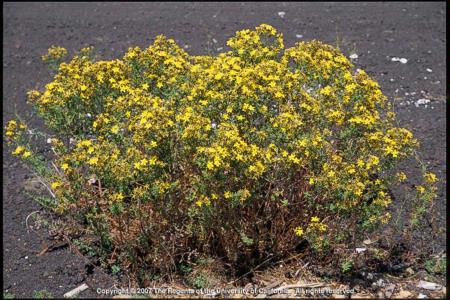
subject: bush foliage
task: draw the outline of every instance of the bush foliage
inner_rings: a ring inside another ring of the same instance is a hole
[[[337,49],[317,41],[296,43],[292,48],[284,49],[282,34],[264,24],[253,30],[241,30],[227,42],[230,51],[214,56],[190,56],[172,40],[160,35],[148,49],[130,48],[122,59],[107,61],[95,60],[92,48],[84,48],[68,62],[62,62],[67,52],[64,48],[52,47],[43,59],[56,68],[56,75],[43,91],[29,91],[29,99],[52,132],[53,167],[38,170],[55,197],[51,207],[57,213],[70,216],[101,240],[102,247],[112,260],[134,270],[146,268],[163,272],[172,271],[204,254],[218,257],[234,266],[259,262],[271,255],[283,257],[303,244],[320,253],[330,253],[381,224],[389,222],[390,185],[406,180],[406,174],[395,171],[398,161],[414,156],[418,143],[409,130],[396,126],[395,113],[377,83],[361,70],[354,71],[352,63]],[[6,127],[6,137],[18,147],[12,152],[36,167],[45,161],[32,148],[26,124],[13,119]],[[424,171],[422,184],[416,186],[415,207],[426,207],[434,198],[436,175]],[[419,219],[418,210],[411,215],[413,223]]]

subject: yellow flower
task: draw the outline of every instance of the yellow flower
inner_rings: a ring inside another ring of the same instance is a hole
[[[424,175],[425,181],[430,184],[432,184],[436,182],[437,182],[437,178],[435,174],[430,172],[426,172]]]
[[[61,165],[61,169],[63,170],[67,170],[69,167],[70,166],[66,163],[64,163]]]
[[[31,157],[31,152],[30,151],[26,151],[24,152],[22,157],[25,158],[29,157],[30,155]]]
[[[399,182],[403,182],[408,179],[407,178],[407,177],[405,173],[403,172],[398,172],[396,175]]]
[[[320,221],[320,219],[316,216],[315,216],[311,218],[311,222],[316,223]]]
[[[301,237],[303,234],[303,229],[299,226],[300,227],[296,227],[294,230],[296,236]]]
[[[230,191],[226,191],[224,194],[225,199],[227,199],[231,198],[232,194]]]
[[[114,125],[111,129],[111,132],[115,134],[117,134],[119,131],[119,126],[118,125]]]
[[[98,157],[93,157],[89,159],[88,162],[89,165],[97,165],[98,163],[98,159],[99,161]]]
[[[417,191],[421,194],[423,194],[425,191],[426,190],[425,187],[424,187],[420,185],[418,186],[416,186]]]
[[[62,183],[58,181],[55,181],[57,182],[53,182],[51,185],[51,187],[54,191],[55,190],[62,185]]]
[[[17,146],[17,148],[11,153],[14,155],[19,155],[26,150],[25,149],[23,146]]]
[[[327,230],[328,226],[325,224],[319,224],[319,231],[324,232]]]

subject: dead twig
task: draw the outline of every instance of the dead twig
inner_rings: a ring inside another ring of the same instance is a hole
[[[68,245],[68,242],[62,241],[64,242],[58,242],[56,241],[51,244],[47,246],[37,254],[37,256],[41,256],[46,253],[58,249],[67,245]]]

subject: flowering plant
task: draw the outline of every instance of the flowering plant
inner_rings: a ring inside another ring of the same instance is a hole
[[[159,35],[148,49],[130,48],[121,60],[94,60],[92,48],[84,48],[68,62],[61,62],[67,51],[56,46],[43,59],[57,67],[57,74],[42,92],[34,90],[29,92],[29,99],[54,134],[49,140],[54,151],[53,168],[38,168],[39,173],[48,184],[54,196],[50,206],[57,213],[72,216],[89,231],[100,237],[102,246],[112,260],[134,268],[147,267],[162,271],[176,269],[179,262],[191,260],[200,253],[219,256],[235,264],[241,264],[252,259],[260,260],[270,255],[283,256],[305,242],[318,252],[329,251],[380,224],[388,222],[390,215],[387,209],[392,201],[389,185],[406,179],[406,174],[393,172],[398,161],[413,156],[418,145],[411,132],[395,125],[395,113],[377,83],[361,70],[353,71],[353,65],[339,50],[316,41],[298,43],[292,48],[284,49],[283,36],[270,26],[263,24],[255,29],[240,31],[228,41],[229,51],[215,56],[191,56],[169,39]],[[32,149],[25,124],[12,119],[5,128],[8,141],[18,147],[12,152],[37,167],[45,160]],[[417,186],[417,207],[426,207],[434,198],[436,175],[425,171],[423,184]],[[417,212],[412,219],[419,220]]]

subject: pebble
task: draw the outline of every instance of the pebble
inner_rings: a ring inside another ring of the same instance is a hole
[[[418,107],[421,105],[425,105],[430,102],[430,100],[423,98],[420,99],[415,102],[414,103],[415,106]]]
[[[296,34],[296,38],[300,39],[301,38],[304,36],[300,34]]]
[[[417,298],[419,299],[423,299],[428,297],[427,296],[421,293],[420,292]]]
[[[395,290],[396,286],[395,284],[392,284],[388,285],[385,289],[385,293],[384,293],[387,298],[391,298],[391,297],[393,294]]]
[[[417,286],[418,287],[424,289],[433,291],[440,290],[442,289],[442,285],[434,283],[421,280],[420,280]]]
[[[284,17],[286,13],[284,11],[280,11],[279,13],[278,11],[278,14],[281,18],[285,18]]]
[[[391,61],[395,62],[399,62],[403,64],[405,64],[409,61],[405,58],[393,57],[392,56]]]
[[[432,69],[428,68],[425,70],[430,73],[432,72]]]
[[[351,59],[357,59],[358,57],[359,56],[355,53],[352,54],[348,57]]]

